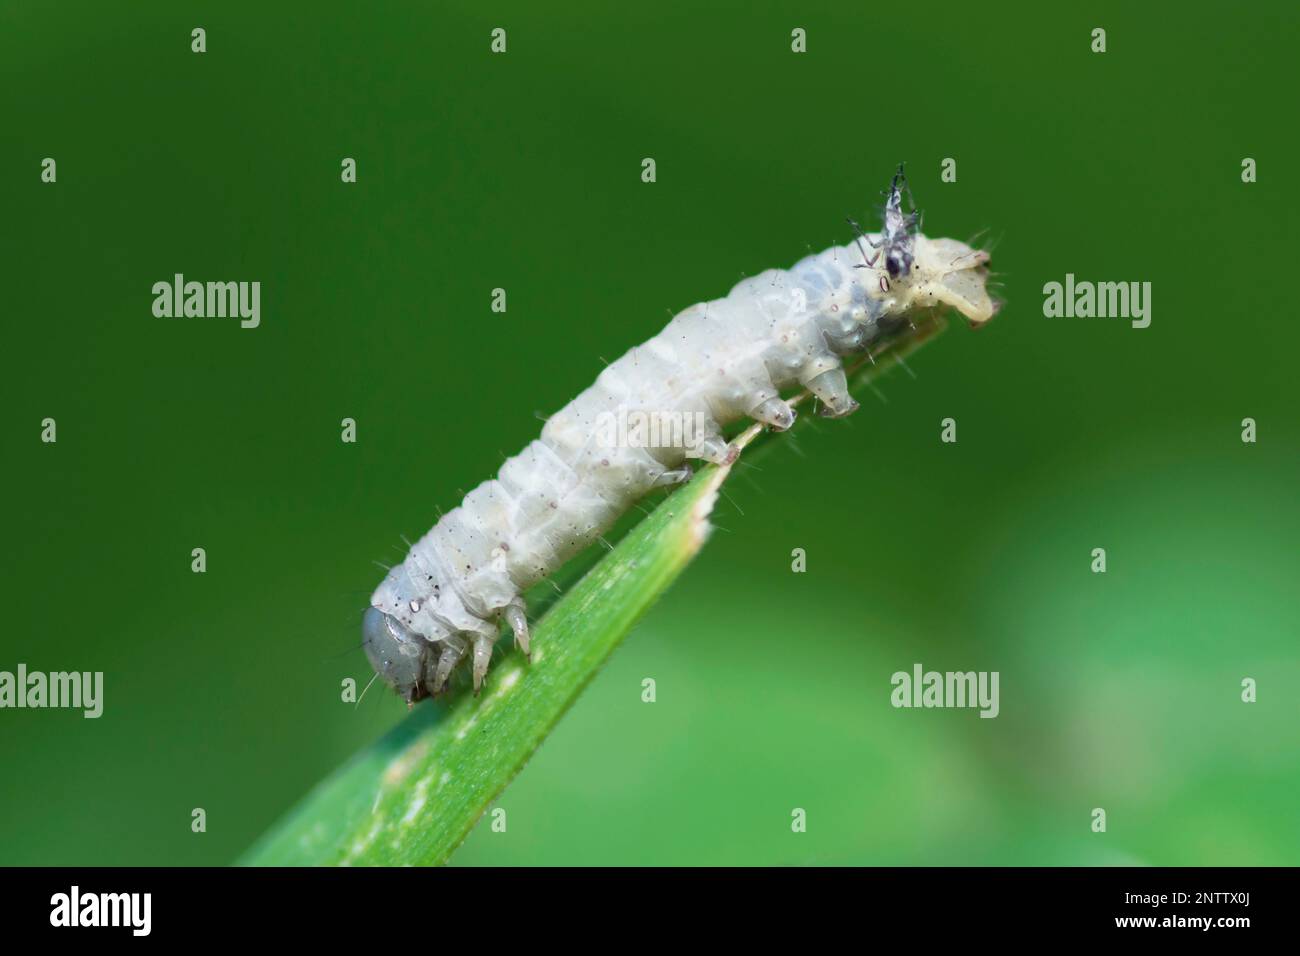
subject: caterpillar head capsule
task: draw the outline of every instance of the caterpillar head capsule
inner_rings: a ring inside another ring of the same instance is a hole
[[[435,657],[431,645],[394,618],[374,607],[368,607],[363,618],[364,649],[370,663],[381,678],[410,704],[425,696],[424,678],[426,665]]]
[[[981,326],[996,314],[1001,304],[991,297],[987,289],[989,253],[953,239],[931,239],[918,235],[915,246],[916,259],[911,292],[911,302],[918,305],[932,304],[949,306],[963,315],[973,328]]]

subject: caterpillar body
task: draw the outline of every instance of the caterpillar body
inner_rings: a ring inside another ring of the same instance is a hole
[[[607,366],[588,389],[547,420],[539,436],[412,545],[403,562],[392,568],[374,593],[363,620],[364,648],[375,671],[408,702],[443,692],[453,671],[469,656],[477,693],[504,621],[525,653],[529,651],[528,619],[521,595],[585,548],[651,489],[684,481],[691,475],[688,459],[730,464],[738,451],[723,438],[723,427],[745,416],[778,431],[791,427],[795,415],[781,393],[802,385],[817,399],[827,417],[841,417],[856,410],[841,360],[907,335],[917,317],[952,307],[978,327],[998,311],[986,288],[988,253],[951,239],[931,239],[914,231],[919,215],[901,213],[901,196],[906,187],[901,165],[886,196],[882,231],[804,258],[787,271],[772,269],[741,281],[723,298],[692,306],[674,317],[660,333]],[[695,426],[653,429],[649,440],[631,441],[605,427],[611,418],[631,412]]]

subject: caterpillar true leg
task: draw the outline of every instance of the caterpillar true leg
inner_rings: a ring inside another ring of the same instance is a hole
[[[686,482],[693,476],[693,469],[685,464],[682,468],[664,471],[655,478],[651,486],[653,488],[669,487]]]
[[[427,688],[429,693],[436,696],[443,690],[452,672],[465,655],[468,645],[457,635],[453,635],[442,642],[440,655],[437,660],[435,673]]]
[[[530,637],[525,607],[522,600],[517,600],[506,607],[503,612],[503,616],[511,628],[515,637],[516,642],[525,655],[530,657]]]
[[[738,449],[717,435],[708,435],[699,440],[694,448],[686,451],[687,457],[695,457],[718,465],[728,465],[734,462],[739,453]]]
[[[823,372],[804,384],[808,389],[824,406],[822,417],[838,418],[846,416],[857,410],[861,406],[850,396],[846,374],[842,368],[838,367]]]
[[[750,418],[770,427],[777,432],[784,431],[792,426],[796,417],[796,413],[787,402],[779,398],[772,398],[765,401],[750,412]]]
[[[495,641],[486,637],[480,636],[473,641],[473,662],[472,666],[474,694],[477,696],[480,691],[482,683],[487,671],[491,658],[492,651]]]

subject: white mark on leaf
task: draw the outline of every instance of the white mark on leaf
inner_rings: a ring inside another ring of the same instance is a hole
[[[400,822],[404,826],[408,826],[413,823],[423,809],[427,801],[427,794],[429,783],[429,777],[425,776],[417,783],[414,796]]]

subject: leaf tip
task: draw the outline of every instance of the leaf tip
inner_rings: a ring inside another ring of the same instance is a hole
[[[717,501],[722,483],[730,473],[731,465],[717,467],[711,471],[691,507],[687,528],[686,542],[690,554],[695,554],[701,549],[712,531],[712,526],[709,517]]]

